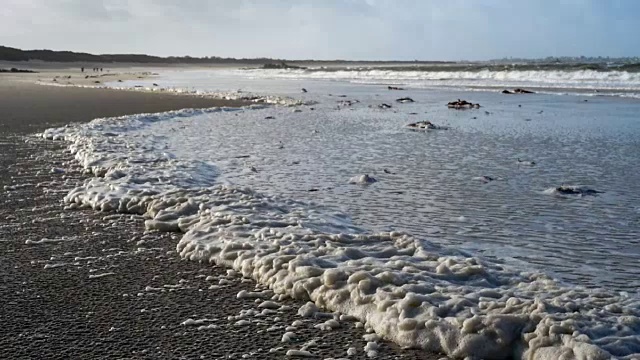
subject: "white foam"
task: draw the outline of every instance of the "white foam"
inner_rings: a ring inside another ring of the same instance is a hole
[[[342,321],[352,321],[352,322],[357,320],[358,319],[352,316],[343,314],[339,316],[339,320]]]
[[[496,71],[492,70],[470,71],[403,71],[369,68],[333,71],[282,70],[238,70],[228,71],[234,76],[271,79],[324,80],[338,80],[369,84],[387,84],[391,83],[418,86],[437,86],[442,85],[511,87],[526,86],[536,86],[548,88],[603,89],[626,91],[640,91],[640,73],[632,73],[624,71],[564,70],[533,70],[529,71],[513,70]]]
[[[47,269],[61,267],[69,265],[68,263],[54,263],[52,264],[45,264],[44,269]]]
[[[363,339],[368,342],[376,342],[380,340],[380,338],[377,334],[373,333],[371,333],[363,336]]]
[[[286,356],[293,357],[314,357],[314,356],[311,352],[304,350],[299,350],[291,349],[286,352]]]
[[[259,308],[270,309],[279,309],[280,307],[280,305],[275,302],[271,301],[264,301],[258,305]]]
[[[29,239],[25,241],[25,244],[29,245],[48,244],[52,244],[64,242],[71,241],[76,239],[76,237],[64,237],[64,236],[60,238],[52,238],[54,239],[48,238],[43,238],[39,240],[31,240]]]
[[[118,82],[109,82],[104,84],[94,85],[64,84],[45,82],[38,82],[38,84],[47,86],[68,87],[91,88],[102,88],[107,87],[111,89],[124,91],[161,92],[179,95],[185,95],[202,97],[225,100],[232,100],[250,102],[258,104],[264,104],[288,106],[311,105],[315,103],[311,101],[306,102],[288,97],[280,96],[256,94],[238,91],[209,91],[170,87],[138,86],[118,86]]]
[[[339,322],[333,319],[330,319],[325,322],[320,324],[317,324],[313,327],[324,331],[330,331],[339,328],[340,326]]]
[[[378,356],[379,345],[375,342],[369,341],[365,346],[363,350],[366,353],[369,358],[374,358]]]
[[[93,274],[89,275],[89,279],[93,279],[105,277],[115,275],[115,273],[111,272],[106,272],[108,273]]]
[[[371,184],[377,182],[377,180],[367,174],[363,174],[365,175],[361,175],[355,176],[349,179],[349,183],[351,184],[366,185]]]
[[[213,319],[209,319],[205,318],[201,319],[195,319],[189,318],[181,323],[181,325],[186,326],[200,326],[214,321]]]
[[[626,295],[563,285],[541,274],[516,272],[496,263],[477,258],[398,232],[370,234],[339,222],[319,208],[289,199],[257,193],[248,188],[215,185],[207,178],[194,178],[198,173],[184,168],[199,165],[180,163],[163,155],[164,150],[153,147],[154,143],[127,137],[127,132],[155,122],[198,114],[231,110],[211,109],[201,111],[193,110],[96,120],[88,124],[44,131],[44,138],[66,140],[79,162],[96,176],[70,192],[64,199],[68,204],[100,210],[145,215],[147,230],[178,231],[185,233],[176,248],[181,257],[196,261],[206,261],[227,267],[270,288],[275,294],[313,302],[300,309],[300,315],[318,317],[319,307],[357,318],[382,337],[406,347],[417,347],[458,357],[471,356],[483,358],[501,357],[506,354],[534,359],[556,359],[562,356],[591,359],[610,358],[609,353],[623,359],[635,358],[640,351],[640,302]],[[372,344],[366,352],[373,357],[377,351]],[[240,326],[251,324],[247,319],[234,323]]]
[[[270,291],[250,292],[249,292],[245,290],[240,290],[242,291],[238,292],[237,297],[238,299],[259,298],[268,298],[274,294]]]
[[[281,342],[290,342],[296,339],[297,337],[295,333],[290,331],[287,331],[282,337]]]

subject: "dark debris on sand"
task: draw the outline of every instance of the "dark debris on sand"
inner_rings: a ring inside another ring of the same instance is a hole
[[[455,101],[450,102],[446,105],[450,108],[457,109],[466,109],[481,108],[480,104],[476,103],[474,103],[464,100],[458,99]]]

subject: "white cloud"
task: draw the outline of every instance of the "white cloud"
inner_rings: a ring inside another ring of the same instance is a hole
[[[640,25],[630,16],[628,7],[638,9],[637,2],[621,0],[608,6],[596,0],[530,1],[467,0],[431,1],[405,0],[327,0],[271,1],[243,0],[237,1],[175,0],[3,0],[0,15],[0,44],[24,48],[49,48],[102,53],[146,53],[166,55],[257,57],[261,56],[295,58],[441,59],[484,58],[508,56],[538,56],[572,54],[628,54],[638,48],[640,40],[629,34],[640,29]]]

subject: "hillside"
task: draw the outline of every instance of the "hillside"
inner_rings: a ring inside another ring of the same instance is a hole
[[[162,57],[140,54],[95,54],[66,51],[40,50],[23,50],[4,46],[0,46],[0,61],[23,61],[36,60],[50,62],[75,62],[98,63],[130,63],[153,64],[245,64],[253,65],[274,64],[284,64],[285,59],[259,58],[227,58],[211,56],[209,57],[192,57],[188,56],[180,57]],[[294,63],[315,64],[322,65],[352,63],[365,64],[413,64],[417,63],[426,64],[433,64],[448,63],[450,62],[430,61],[423,62],[413,61],[355,61],[335,60],[285,60],[288,64]]]
[[[77,62],[100,63],[144,63],[167,64],[204,64],[227,63],[260,64],[275,62],[282,60],[264,58],[244,59],[213,57],[205,57],[199,58],[186,56],[184,57],[161,57],[139,54],[103,54],[99,55],[86,53],[66,51],[40,50],[23,50],[15,48],[0,46],[0,60],[5,61],[22,61],[37,60],[49,62]]]

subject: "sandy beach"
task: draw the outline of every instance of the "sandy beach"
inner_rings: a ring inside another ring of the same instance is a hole
[[[326,322],[327,318],[302,318],[297,311],[305,303],[289,300],[266,301],[273,294],[254,282],[212,265],[181,260],[174,249],[180,234],[166,233],[144,233],[143,217],[88,211],[63,211],[62,197],[86,178],[62,144],[38,139],[28,136],[48,128],[103,117],[191,108],[244,105],[240,102],[172,95],[85,88],[44,86],[33,83],[43,74],[0,74],[0,163],[5,170],[0,176],[3,194],[0,215],[5,220],[0,227],[0,261],[3,331],[0,342],[4,355],[11,359],[168,358],[224,358],[283,359],[289,350],[306,350],[314,358],[346,358],[348,348],[356,348],[356,354],[349,359],[365,359],[365,330],[350,321],[339,321],[339,328],[328,331],[313,327]],[[415,359],[437,359],[442,356],[425,354],[416,350],[404,350],[381,340],[378,358]],[[287,342],[281,341],[287,331],[296,334]],[[253,295],[248,297],[236,296],[241,290]]]
[[[242,102],[202,98],[193,96],[177,96],[173,94],[152,94],[141,92],[132,92],[95,88],[49,86],[36,84],[43,78],[42,73],[28,74],[8,74],[2,73],[0,77],[0,126],[3,131],[23,133],[37,132],[49,127],[62,126],[69,123],[87,121],[100,117],[109,117],[140,113],[160,112],[188,108],[203,108],[221,106],[239,106],[246,104]],[[51,73],[60,74],[54,76],[67,76],[67,72],[59,70]]]

